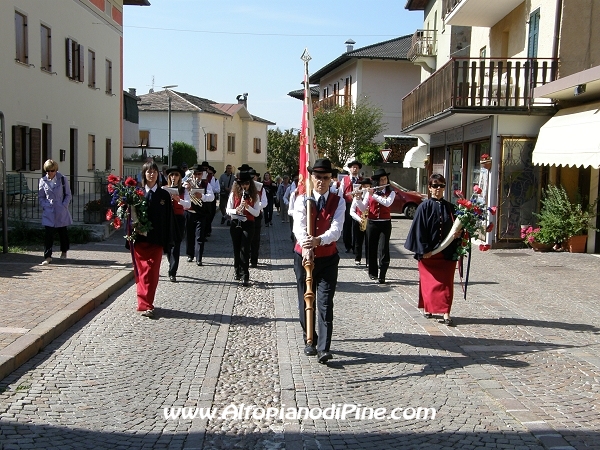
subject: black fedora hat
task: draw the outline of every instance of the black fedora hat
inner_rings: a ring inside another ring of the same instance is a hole
[[[358,160],[354,160],[347,164],[348,169],[355,165],[359,165],[358,166],[360,170],[362,167],[362,162],[361,164]]]
[[[167,177],[170,173],[176,172],[179,173],[181,177],[184,177],[186,172],[177,166],[171,166],[173,167],[169,167],[166,171],[166,172]]]
[[[373,174],[371,178],[374,179],[378,179],[383,176],[388,176],[389,178],[390,173],[386,172],[386,170],[382,168],[378,169],[373,173]]]
[[[252,178],[253,176],[251,171],[240,171],[236,179],[237,183],[246,182],[252,181]]]
[[[194,172],[202,172],[204,171],[204,167],[202,165],[198,164],[194,164],[191,169]]]
[[[243,166],[238,167],[238,170],[241,171],[248,171],[253,170],[252,167],[245,163],[241,165]]]
[[[200,165],[204,167],[209,167],[209,163],[207,161],[203,161]]]
[[[317,159],[312,167],[308,167],[308,172],[311,173],[315,172],[320,173],[333,173],[333,168],[330,160],[328,159]]]
[[[364,178],[360,180],[359,181],[358,183],[362,185],[368,184],[371,185],[373,184],[373,182],[371,178]]]

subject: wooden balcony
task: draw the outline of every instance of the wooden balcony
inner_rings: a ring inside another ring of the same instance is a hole
[[[424,57],[433,57],[437,55],[437,49],[436,30],[417,30],[412,37],[411,47],[407,54],[408,59],[414,62],[417,58]]]
[[[332,95],[320,100],[313,103],[313,109],[316,110],[323,108],[324,109],[330,109],[337,106],[349,106],[351,103],[351,95]]]
[[[537,106],[551,106],[549,99],[534,99],[532,96],[534,88],[556,80],[558,61],[554,59],[540,59],[454,58],[447,63],[402,99],[402,130],[406,129],[446,111],[451,110],[474,113],[478,112],[492,114],[499,112],[526,112]]]

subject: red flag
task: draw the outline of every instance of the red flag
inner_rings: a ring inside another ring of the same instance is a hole
[[[302,194],[306,192],[307,184],[309,181],[307,168],[313,165],[316,159],[317,153],[316,137],[314,131],[314,126],[312,100],[310,93],[308,70],[308,63],[311,58],[306,48],[301,58],[305,63],[304,86],[304,96],[303,109],[300,138],[299,161],[299,193]]]

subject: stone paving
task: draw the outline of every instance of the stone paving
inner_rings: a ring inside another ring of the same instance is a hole
[[[229,448],[282,449],[443,448],[578,449],[600,448],[600,313],[597,307],[600,260],[592,255],[558,253],[538,254],[526,249],[474,252],[466,301],[457,282],[453,312],[457,327],[451,328],[421,316],[416,307],[418,276],[414,259],[401,247],[411,222],[402,218],[393,221],[392,262],[386,286],[370,281],[364,268],[354,266],[352,254],[342,254],[334,314],[333,359],[327,366],[303,355],[288,227],[275,214],[273,227],[263,228],[260,267],[251,270],[251,286],[244,288],[234,281],[228,229],[215,223],[201,268],[182,259],[177,283],[169,283],[163,261],[155,321],[138,316],[135,311],[135,285],[124,287],[0,383],[0,448],[124,448]],[[386,408],[386,416],[397,408],[435,408],[436,417],[422,420],[360,418],[354,411],[343,421],[340,412],[344,405],[368,416],[372,408]],[[165,407],[211,408],[218,412],[213,420],[194,418],[165,419]],[[285,413],[305,409],[313,414],[333,412],[333,418],[293,417]],[[270,407],[277,417],[260,417]],[[234,417],[233,408],[242,408],[241,417]],[[61,275],[67,284],[69,268]],[[32,271],[29,282],[40,275]]]

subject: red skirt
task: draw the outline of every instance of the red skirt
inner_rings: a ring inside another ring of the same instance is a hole
[[[441,314],[446,313],[450,313],[453,299],[454,285],[454,274],[456,269],[457,261],[445,260],[442,254],[439,253],[427,259],[422,259],[418,262],[419,278],[419,302],[418,307],[423,308],[428,313]]]

